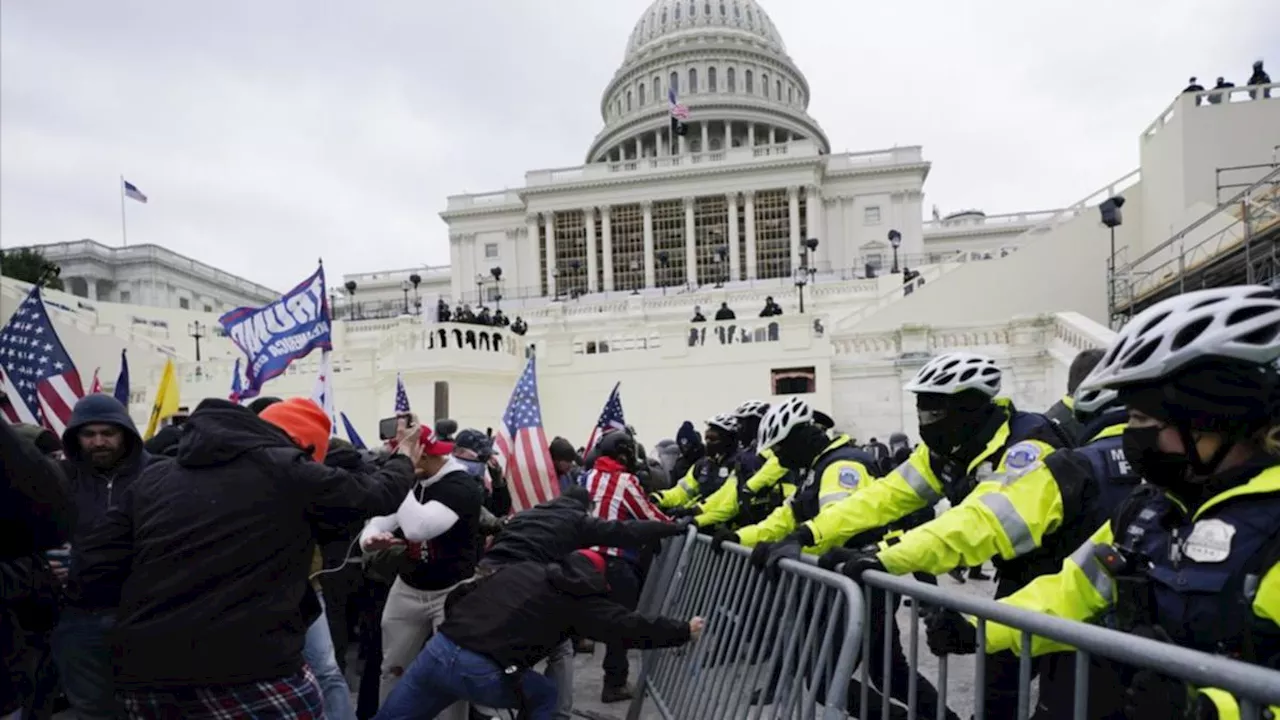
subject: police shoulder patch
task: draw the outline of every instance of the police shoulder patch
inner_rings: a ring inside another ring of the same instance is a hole
[[[1198,563],[1219,563],[1230,557],[1233,537],[1236,533],[1236,528],[1228,522],[1215,518],[1197,522],[1183,543],[1182,552],[1188,559]]]
[[[1004,460],[1005,467],[1010,470],[1023,470],[1028,468],[1041,458],[1041,449],[1035,444],[1028,442],[1022,442],[1014,445],[1006,452]]]
[[[729,467],[721,467],[719,470],[719,478],[727,478],[730,473]]]
[[[840,469],[838,477],[838,482],[840,486],[849,489],[855,489],[861,481],[861,473],[854,467],[847,466]]]

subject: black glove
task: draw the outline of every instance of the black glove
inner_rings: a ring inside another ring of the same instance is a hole
[[[767,560],[772,550],[773,543],[769,542],[761,542],[753,547],[750,558],[750,564],[758,570],[763,570],[767,564]]]
[[[929,615],[925,619],[927,644],[933,653],[940,656],[948,654],[967,655],[977,652],[977,629],[958,612],[948,609],[941,609]]]
[[[1175,720],[1196,718],[1199,716],[1191,712],[1197,703],[1191,702],[1190,688],[1185,681],[1147,669],[1143,669],[1134,675],[1129,687],[1125,692],[1124,714],[1130,720],[1149,720],[1153,718],[1168,718]]]
[[[772,544],[765,561],[764,570],[772,577],[776,578],[780,573],[779,563],[784,559],[793,560],[800,560],[803,545],[799,539],[789,537],[780,542]]]
[[[860,550],[855,552],[843,562],[842,574],[859,583],[864,572],[871,570],[884,572],[886,568],[878,558],[878,550]]]
[[[712,550],[718,554],[723,552],[723,545],[725,542],[740,543],[740,538],[738,533],[725,529],[720,529],[715,532],[711,544]]]
[[[696,507],[689,507],[687,508],[676,508],[666,512],[667,516],[674,520],[688,517],[689,518],[695,517],[700,513],[700,509]]]
[[[835,571],[837,567],[857,555],[860,551],[842,547],[833,549],[825,553],[819,558],[818,562],[819,568],[829,571]]]
[[[695,517],[691,515],[687,515],[676,519],[672,525],[680,531],[672,535],[683,534],[688,527],[695,526]]]

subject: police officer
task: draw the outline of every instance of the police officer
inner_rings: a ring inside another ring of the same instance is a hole
[[[1081,389],[1114,389],[1130,414],[1122,438],[1125,457],[1146,482],[1121,503],[1111,519],[1071,555],[1057,574],[1041,577],[1003,602],[1083,622],[1102,617],[1119,629],[1274,668],[1280,667],[1280,476],[1280,385],[1275,364],[1280,356],[1280,301],[1274,290],[1260,286],[1237,286],[1189,292],[1157,303],[1130,320]],[[1239,718],[1236,699],[1213,687],[1190,690],[1182,681],[1146,668],[1126,682],[1125,713],[1130,718]],[[943,614],[928,633],[934,650],[975,650],[975,627]],[[1019,631],[988,622],[985,641],[988,652],[1019,648]],[[1063,648],[1049,639],[1032,638],[1034,655]],[[1116,594],[1115,589],[1122,579],[1124,586],[1145,585],[1145,591]],[[1269,711],[1280,718],[1280,706]]]
[[[769,409],[767,402],[746,401],[735,410],[734,416],[738,423],[740,449],[735,461],[734,476],[736,482],[726,483],[702,502],[694,521],[700,529],[724,525],[738,527],[754,524],[763,520],[794,490],[794,474],[781,466],[772,450],[758,451],[757,442],[759,423]]]
[[[1097,364],[1103,355],[1103,350],[1091,348],[1077,353],[1068,370],[1067,394],[1045,412],[1045,416],[1056,424],[1073,445],[1081,445],[1090,438],[1084,436],[1085,430],[1074,409],[1074,396],[1081,383]]]
[[[762,522],[733,531],[724,529],[713,537],[713,549],[725,542],[736,542],[752,548],[751,563],[773,574],[782,559],[798,559],[803,552],[817,553],[824,549],[815,541],[806,524],[853,494],[873,485],[876,476],[874,460],[866,451],[856,446],[848,435],[830,432],[831,419],[813,410],[808,403],[796,397],[772,408],[760,423],[758,446],[763,450],[772,450],[781,466],[799,472],[799,484],[793,494]],[[899,642],[895,642],[891,685],[904,700],[910,671]],[[937,697],[933,687],[924,677],[917,677],[920,709],[930,718],[936,713]],[[882,687],[882,663],[874,663],[870,674],[878,686]],[[850,688],[849,698],[860,696],[860,686]],[[878,715],[878,707],[872,706],[871,712]]]
[[[697,506],[698,501],[713,494],[730,479],[733,472],[733,463],[738,451],[737,434],[737,421],[732,415],[721,413],[707,420],[703,438],[706,454],[692,465],[687,474],[670,489],[654,494],[655,504],[672,518],[693,517],[699,513]]]
[[[968,352],[953,352],[929,360],[905,388],[915,393],[922,442],[905,462],[888,475],[808,522],[806,529],[823,549],[838,548],[867,531],[890,525],[947,497],[952,508],[914,532],[894,539],[894,548],[853,555],[841,549],[820,562],[826,568],[844,562],[844,572],[857,581],[866,569],[941,574],[961,564],[977,566],[996,556],[1008,562],[1039,549],[1043,537],[1061,522],[1063,497],[1054,475],[1043,463],[1062,442],[1056,428],[1043,415],[1017,411],[1009,400],[998,397],[1003,374],[991,358]],[[989,664],[994,681],[988,688],[987,706],[993,717],[1014,716],[1017,694],[1017,658],[1006,653]],[[1030,580],[1023,568],[1007,573],[1000,567],[996,597],[1010,593]]]

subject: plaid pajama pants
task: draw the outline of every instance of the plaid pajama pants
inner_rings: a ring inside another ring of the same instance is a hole
[[[130,720],[325,720],[322,695],[318,683],[310,668],[304,665],[303,669],[292,676],[276,680],[232,686],[202,687],[161,691],[123,691],[119,693]]]

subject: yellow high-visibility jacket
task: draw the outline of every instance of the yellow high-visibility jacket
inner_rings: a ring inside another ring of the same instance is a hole
[[[738,530],[740,544],[750,547],[760,543],[780,540],[795,531],[804,521],[821,515],[853,494],[864,492],[862,488],[875,485],[874,475],[867,466],[869,460],[861,450],[855,449],[847,435],[839,435],[830,443],[805,472],[799,486],[783,503],[761,522]],[[820,554],[834,546],[819,543],[805,548],[805,553]]]
[[[695,517],[695,523],[701,528],[728,523],[740,514],[738,482],[726,482],[714,493],[703,502],[700,507],[701,513]],[[759,454],[766,459],[757,472],[746,481],[745,486],[754,494],[758,494],[775,486],[787,476],[788,471],[783,468],[772,451],[767,449]],[[794,486],[784,487],[784,495],[789,496],[794,490]]]
[[[1062,500],[1052,474],[1043,468],[1043,459],[1056,448],[1044,440],[1012,437],[1012,405],[1006,400],[998,399],[1010,416],[989,441],[986,447],[967,467],[968,477],[977,481],[972,491],[950,510],[931,523],[933,528],[882,561],[891,572],[920,570],[939,573],[963,563],[976,566],[995,555],[1013,557],[1038,547],[1043,535],[1054,530],[1062,521]],[[930,465],[930,450],[922,442],[904,463],[882,478],[806,523],[819,546],[833,548],[866,531],[886,526],[918,510],[935,504],[948,493]]]
[[[1042,576],[1000,601],[1014,606],[1086,623],[1104,614],[1116,601],[1114,579],[1095,554],[1097,547],[1114,543],[1114,529],[1110,520],[1067,559],[1057,574]],[[1190,519],[1196,522],[1213,519],[1228,500],[1253,496],[1273,496],[1280,492],[1280,466],[1273,466],[1260,473],[1249,482],[1216,495],[1201,506]],[[1268,568],[1261,569],[1259,582],[1250,607],[1257,619],[1276,626],[1280,633],[1280,563],[1274,563]],[[1021,646],[1021,631],[989,621],[986,625],[986,652],[991,653],[1007,650],[1018,652]],[[1240,714],[1236,700],[1230,693],[1214,688],[1201,688],[1198,692],[1216,708],[1222,720],[1237,720]],[[1074,649],[1065,644],[1033,635],[1030,652],[1035,655]],[[1271,710],[1280,718],[1280,706],[1271,706]],[[1168,557],[1150,559],[1154,562],[1169,562]],[[1223,603],[1234,601],[1223,597]]]

